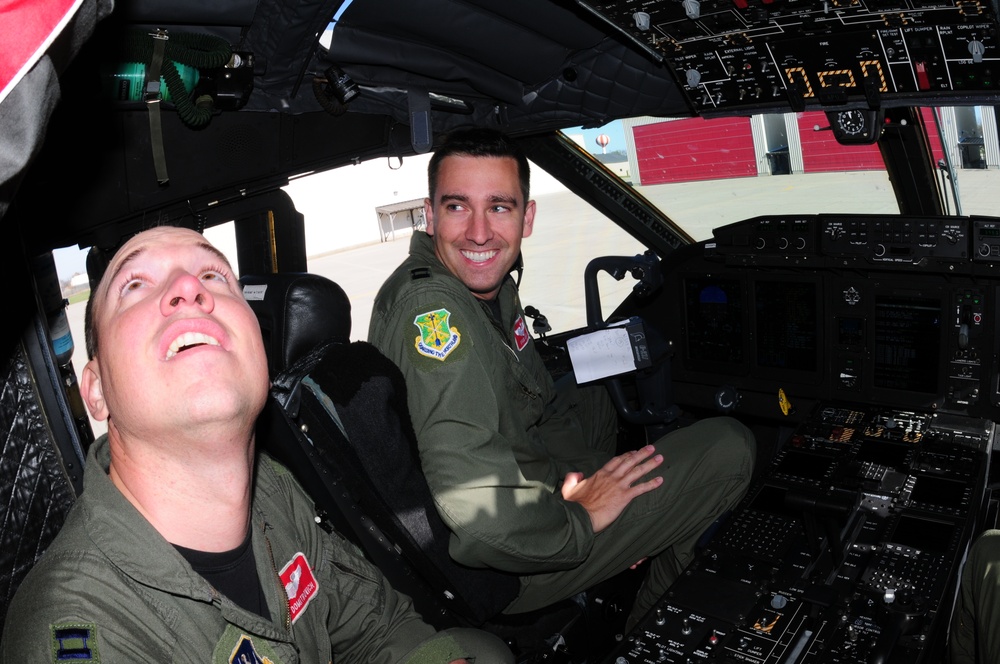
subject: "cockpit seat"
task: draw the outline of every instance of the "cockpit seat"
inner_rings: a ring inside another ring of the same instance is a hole
[[[272,382],[271,397],[258,427],[258,444],[288,466],[315,500],[323,518],[342,534],[354,540],[383,571],[397,590],[407,593],[426,620],[440,628],[458,624],[477,625],[498,614],[515,597],[520,583],[515,575],[460,566],[447,554],[449,531],[439,517],[420,467],[415,438],[407,409],[405,382],[397,367],[368,342],[350,342],[350,303],[342,288],[328,279],[310,273],[242,277],[243,290],[262,327]]]

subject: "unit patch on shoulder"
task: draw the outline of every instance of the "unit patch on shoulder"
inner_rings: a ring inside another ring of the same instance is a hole
[[[98,646],[97,629],[96,625],[92,623],[71,623],[69,624],[57,624],[51,625],[53,662],[70,662],[99,664],[101,660]]]
[[[514,324],[513,331],[514,338],[518,351],[524,350],[530,339],[526,324],[522,315],[519,315]]]
[[[294,624],[304,611],[311,600],[317,595],[318,585],[306,558],[303,553],[299,552],[279,571],[279,576],[287,594],[291,616],[291,622]]]
[[[450,312],[445,308],[418,314],[413,321],[421,334],[415,338],[415,348],[419,354],[436,360],[443,361],[460,345],[461,336],[457,328],[449,325]]]

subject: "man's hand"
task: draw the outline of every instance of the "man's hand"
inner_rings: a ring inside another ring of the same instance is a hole
[[[637,484],[633,484],[663,462],[662,454],[653,456],[655,449],[651,444],[638,450],[625,453],[611,459],[591,477],[585,479],[581,473],[573,472],[567,474],[561,489],[562,497],[566,500],[580,503],[590,515],[594,532],[600,532],[613,522],[633,499],[658,487],[664,482],[661,476]]]

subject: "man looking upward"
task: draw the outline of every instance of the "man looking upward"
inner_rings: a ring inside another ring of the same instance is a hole
[[[521,593],[505,610],[509,613],[531,611],[571,596],[647,558],[653,558],[631,615],[631,624],[647,612],[692,557],[695,543],[712,522],[743,497],[752,473],[755,444],[750,430],[731,418],[710,418],[669,434],[652,445],[614,457],[618,417],[602,387],[556,389],[527,330],[517,288],[509,274],[520,254],[521,241],[535,228],[536,205],[529,197],[528,160],[512,141],[494,131],[476,129],[452,133],[429,162],[429,198],[425,200],[426,231],[413,234],[409,257],[388,279],[375,299],[369,339],[403,370],[422,465],[441,516],[451,529],[450,553],[459,563],[520,574]]]
[[[336,533],[328,534],[316,524],[314,506],[285,468],[255,450],[254,425],[268,394],[267,364],[260,329],[224,256],[192,230],[161,227],[134,236],[117,252],[87,305],[87,347],[90,358],[81,380],[83,396],[94,418],[108,421],[108,433],[90,448],[85,474],[85,489],[55,541],[26,579],[9,609],[0,658],[4,662],[249,662],[277,664],[347,662],[451,662],[475,655],[484,661],[513,662],[508,650],[494,637],[465,629],[436,635],[370,563]]]

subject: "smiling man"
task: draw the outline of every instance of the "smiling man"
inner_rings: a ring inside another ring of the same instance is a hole
[[[535,202],[527,199],[527,183],[519,180],[519,165],[516,159],[487,159],[460,153],[438,161],[432,179],[432,198],[425,201],[425,214],[427,221],[427,234],[433,238],[434,254],[445,268],[461,281],[476,298],[487,302],[495,299],[505,278],[519,255],[522,238],[530,236],[534,224]],[[519,188],[511,190],[510,185],[516,182]]]
[[[267,365],[260,329],[224,256],[192,230],[161,227],[134,236],[116,253],[87,307],[87,349],[91,359],[83,370],[82,393],[94,418],[108,422],[108,433],[91,447],[85,472],[85,489],[55,541],[25,580],[8,612],[0,655],[2,662],[248,662],[273,664],[351,662],[443,664],[474,655],[481,663],[514,661],[499,639],[469,629],[435,634],[350,543],[319,528],[313,504],[283,467],[255,450],[254,426],[268,393]]]
[[[511,272],[518,260],[522,239],[532,234],[537,206],[529,197],[529,162],[514,143],[495,131],[476,129],[452,133],[438,149],[428,165],[429,197],[425,200],[426,232],[414,232],[408,257],[377,294],[370,327],[370,340],[401,368],[407,383],[408,401],[420,451],[421,464],[443,520],[451,527],[450,553],[459,563],[520,574],[521,594],[505,609],[511,613],[530,611],[574,595],[647,558],[653,558],[631,616],[633,622],[648,610],[692,557],[695,543],[709,525],[743,496],[751,476],[755,445],[751,432],[730,417],[700,421],[643,448],[616,456],[617,416],[603,387],[554,386],[529,333]]]

